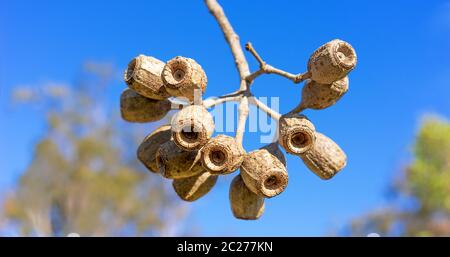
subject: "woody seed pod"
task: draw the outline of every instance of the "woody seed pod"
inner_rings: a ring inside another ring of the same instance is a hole
[[[316,131],[316,140],[314,145],[311,149],[304,153],[299,155],[307,167],[317,175],[324,180],[332,178],[332,177],[346,166],[347,159],[346,155],[340,147],[332,140],[326,136]]]
[[[267,145],[261,148],[261,149],[265,149],[271,154],[277,158],[285,167],[286,165],[286,161],[285,157],[283,153],[279,147],[279,146],[278,142],[274,142],[272,143]]]
[[[262,148],[251,152],[246,155],[241,166],[241,177],[248,188],[253,192],[259,195],[269,198],[277,195],[284,191],[288,183],[288,176],[285,165],[275,156],[266,149]]]
[[[306,116],[295,113],[289,113],[282,116],[279,120],[279,139],[279,143],[288,153],[293,154],[299,154],[304,152],[311,148],[314,143],[315,137],[315,128],[313,124],[306,118]]]
[[[154,131],[145,138],[138,148],[137,153],[138,158],[141,162],[143,164],[152,172],[157,173],[159,172],[156,161],[156,153],[162,144],[168,142],[171,138],[171,129],[170,125],[163,125]]]
[[[157,166],[159,170],[163,177],[176,179],[183,178],[191,177],[196,175],[205,171],[201,165],[201,162],[196,158],[199,153],[196,151],[185,151],[181,149],[175,144],[173,140],[170,140],[160,146],[156,154],[156,158]]]
[[[348,43],[338,39],[335,39],[319,47],[311,56],[308,62],[308,71],[311,75],[311,79],[321,84],[330,84],[345,77],[356,66],[357,58],[355,51],[352,46]]]
[[[212,174],[219,175],[228,174],[238,169],[242,162],[244,157],[245,152],[241,145],[237,143],[235,139],[232,137],[224,135],[219,135],[209,140],[201,149],[202,155],[201,159],[203,167],[207,170]]]
[[[171,109],[171,102],[168,100],[155,100],[144,97],[134,91],[130,89],[127,89],[122,92],[120,100],[121,114],[122,118],[127,121],[132,122],[136,122],[140,123],[157,121],[163,118]]]
[[[192,202],[207,194],[213,187],[216,183],[218,176],[213,175],[208,172],[204,172],[200,174],[192,177],[180,179],[174,179],[172,184],[175,191],[180,198],[186,201]]]
[[[229,196],[232,212],[235,217],[239,219],[248,220],[255,220],[259,218],[263,214],[264,210],[264,198],[256,194],[249,190],[243,181],[240,175],[237,175],[232,181],[230,187]]]
[[[178,56],[168,61],[163,70],[162,74],[162,78],[166,88],[167,92],[175,96],[184,97],[192,101],[194,100],[194,94],[195,90],[201,90],[202,94],[206,90],[207,78],[205,73],[202,68],[194,59]]]
[[[301,110],[307,108],[321,110],[319,109],[324,109],[336,103],[348,90],[349,81],[347,76],[342,79],[334,82],[330,85],[320,84],[312,80],[307,80],[302,90]]]
[[[214,122],[211,114],[207,111],[205,107],[198,105],[191,105],[186,107],[181,110],[173,117],[172,122],[172,129],[174,142],[182,149],[188,151],[198,149],[202,146],[207,143],[214,131]]]
[[[134,90],[141,95],[151,99],[162,100],[167,99],[170,95],[166,91],[161,76],[162,71],[164,67],[165,63],[153,57],[142,55],[136,57],[129,63],[124,75],[124,79],[129,88]]]

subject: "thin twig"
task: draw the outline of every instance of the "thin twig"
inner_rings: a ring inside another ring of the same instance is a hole
[[[259,70],[256,71],[246,77],[247,82],[251,83],[257,77],[263,74],[276,74],[284,77],[287,78],[295,83],[299,83],[310,77],[310,74],[307,72],[297,74],[293,74],[274,67],[270,65],[267,64],[260,56],[254,48],[250,41],[246,45],[246,50],[250,52],[255,58],[258,62],[260,66]]]
[[[250,71],[249,66],[241,46],[240,41],[238,35],[234,31],[222,8],[216,0],[205,0],[206,5],[210,12],[215,18],[224,34],[224,36],[230,47],[235,61],[236,66],[238,70],[240,78],[240,91],[244,92],[248,92],[251,83],[245,79],[250,75]],[[238,143],[242,144],[246,121],[248,116],[248,101],[245,95],[240,100],[239,110],[238,127],[236,133],[236,139]]]
[[[225,14],[222,8],[216,0],[204,0],[210,12],[215,18],[224,34],[224,36],[230,47],[235,60],[236,66],[240,75],[241,83],[240,89],[245,91],[247,86],[245,79],[250,73],[249,67],[240,43],[239,36],[235,32]]]
[[[243,96],[240,102],[238,109],[239,118],[238,119],[238,125],[236,133],[236,141],[240,144],[242,145],[245,130],[246,122],[248,115],[249,111],[248,102],[248,98],[247,96]]]
[[[252,43],[251,42],[247,42],[245,46],[245,49],[251,53],[255,58],[258,62],[260,66],[260,70],[261,68],[262,70],[266,63],[264,61],[256,51],[253,47]]]
[[[236,95],[238,96],[233,96],[214,98],[209,98],[203,101],[203,106],[206,108],[210,108],[217,105],[225,102],[236,101],[240,101],[241,97],[241,95]]]
[[[290,111],[290,113],[299,113],[303,111],[305,109],[306,109],[303,105],[303,104],[301,101],[295,108]]]
[[[281,114],[280,114],[262,102],[253,96],[249,98],[250,102],[250,103],[254,105],[266,113],[273,119],[276,121],[278,121],[281,116]]]

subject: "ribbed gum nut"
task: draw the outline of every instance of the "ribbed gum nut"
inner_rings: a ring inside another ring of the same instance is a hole
[[[185,201],[191,202],[196,200],[207,194],[214,186],[216,183],[218,176],[213,175],[208,172],[204,172],[200,174],[192,177],[180,179],[174,179],[172,184],[175,191],[180,198]]]
[[[161,76],[162,71],[164,67],[165,63],[153,57],[143,55],[139,55],[130,61],[124,75],[124,79],[129,88],[133,89],[138,93],[148,98],[159,100],[164,100],[170,96],[167,92],[164,86]]]
[[[326,180],[331,178],[346,166],[347,159],[346,155],[342,149],[332,140],[326,136],[316,131],[316,140],[314,145],[311,149],[304,153],[300,155],[301,158],[307,167],[322,179]]]
[[[276,196],[284,191],[288,183],[288,174],[285,165],[275,156],[266,149],[260,149],[251,152],[246,155],[241,166],[241,177],[248,188],[253,192],[261,196],[268,198]]]
[[[152,122],[160,120],[171,110],[171,102],[168,100],[156,100],[147,98],[142,96],[131,89],[127,89],[122,92],[120,100],[121,114],[122,118],[127,121],[132,122],[143,123],[148,122]]]
[[[214,123],[213,118],[206,108],[200,105],[192,105],[185,107],[181,110],[173,117],[171,122],[174,142],[182,149],[188,151],[199,149],[201,147],[206,144],[211,137],[214,131]]]
[[[347,76],[343,78],[328,85],[324,84],[320,84],[312,80],[307,80],[302,90],[302,96],[301,105],[304,109],[308,108],[317,110],[324,109],[334,104],[348,91],[349,85],[349,81]]]
[[[273,143],[269,144],[261,148],[266,150],[274,156],[285,166],[286,166],[286,161],[285,157],[283,153],[279,147],[278,141]]]
[[[238,219],[249,220],[255,220],[259,218],[263,214],[265,206],[264,203],[264,197],[258,195],[249,190],[243,181],[240,175],[237,175],[232,181],[230,186],[229,197],[231,207],[233,215]]]
[[[322,84],[330,84],[345,77],[357,64],[357,57],[355,51],[352,46],[348,43],[338,39],[335,39],[319,47],[311,56],[308,62],[308,70],[311,76],[311,79]]]
[[[244,158],[245,152],[241,145],[237,143],[235,139],[232,137],[224,135],[219,135],[209,140],[202,148],[201,151],[202,155],[201,159],[203,167],[211,173],[217,175],[221,175],[228,174],[233,172],[239,168]]]
[[[195,100],[194,99],[195,90],[201,90],[202,93],[205,92],[207,83],[207,78],[205,73],[201,66],[193,59],[179,56],[178,56],[168,61],[163,70],[162,74],[162,78],[165,85],[166,89],[171,95],[181,97],[185,97],[191,101]]]
[[[287,153],[294,154],[299,154],[304,152],[311,148],[314,143],[315,137],[315,128],[313,124],[308,120],[306,116],[295,113],[289,113],[282,116],[279,120],[279,140],[279,144],[285,149]]]
[[[170,125],[163,125],[155,130],[144,139],[138,148],[137,153],[138,158],[143,165],[152,172],[157,173],[159,172],[156,161],[156,154],[158,150],[161,145],[167,142],[171,139],[171,129]]]
[[[197,157],[198,151],[185,151],[181,149],[175,144],[173,140],[170,140],[160,146],[156,154],[156,161],[158,169],[162,176],[166,178],[170,178],[175,179],[191,177],[201,173],[205,171]]]

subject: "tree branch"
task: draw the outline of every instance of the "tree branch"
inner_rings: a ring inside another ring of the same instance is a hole
[[[290,111],[290,113],[299,113],[303,111],[305,109],[307,109],[303,106],[303,102],[301,100],[300,102],[295,108]]]
[[[245,131],[246,122],[248,115],[249,111],[248,102],[248,98],[247,96],[243,96],[240,102],[238,109],[239,118],[238,119],[238,125],[236,133],[236,141],[240,144],[242,145],[244,133]]]
[[[242,90],[247,90],[247,84],[245,79],[250,73],[249,67],[243,51],[240,44],[239,37],[235,32],[225,14],[222,8],[216,0],[204,0],[210,12],[215,18],[224,34],[225,38],[228,43],[230,47],[235,60],[236,66],[238,70],[240,77],[241,81],[240,88]]]
[[[203,106],[206,108],[210,108],[217,105],[225,102],[236,101],[240,101],[240,100],[242,96],[240,95],[236,95],[234,96],[230,96],[215,98],[210,98],[203,101]]]
[[[307,72],[297,74],[293,74],[274,67],[270,65],[267,64],[260,56],[254,48],[250,41],[245,45],[246,49],[246,50],[250,52],[255,58],[258,62],[260,66],[259,70],[258,70],[251,74],[246,77],[246,79],[249,84],[253,82],[254,79],[262,74],[276,74],[286,78],[294,82],[295,83],[299,83],[310,77],[310,74]]]
[[[249,66],[242,49],[238,35],[234,31],[222,8],[216,0],[205,0],[206,5],[210,12],[215,18],[224,34],[224,36],[230,47],[235,61],[236,66],[238,70],[240,78],[240,90],[245,94],[246,92],[248,93],[250,82],[245,79],[250,75],[250,71]],[[246,122],[248,115],[248,101],[247,96],[243,95],[240,101],[239,110],[238,127],[236,133],[236,139],[238,143],[242,145],[243,137],[245,129]]]
[[[266,113],[273,119],[276,121],[278,121],[281,116],[281,114],[280,114],[253,96],[251,97],[250,98],[250,103],[254,105]]]

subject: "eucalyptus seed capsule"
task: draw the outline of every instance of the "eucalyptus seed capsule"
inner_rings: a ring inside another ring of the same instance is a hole
[[[191,177],[199,174],[205,171],[201,164],[197,155],[199,154],[198,151],[185,151],[181,149],[175,144],[173,140],[170,140],[160,146],[156,154],[156,158],[157,166],[159,170],[163,177],[175,179]]]
[[[142,96],[131,89],[127,89],[122,92],[120,100],[121,114],[122,118],[127,121],[132,122],[143,123],[148,122],[152,122],[160,120],[171,110],[171,102],[168,100],[156,100],[147,98]]]
[[[321,84],[330,84],[345,77],[353,69],[354,69],[357,63],[357,57],[355,51],[352,46],[348,43],[338,39],[335,39],[319,47],[311,56],[308,62],[308,72],[310,73],[311,79]]]
[[[279,139],[279,143],[288,153],[293,154],[299,154],[304,152],[311,148],[314,143],[315,137],[315,128],[313,124],[308,120],[306,116],[295,113],[289,113],[282,116],[279,120]]]
[[[184,97],[192,101],[194,100],[195,90],[200,90],[201,93],[205,92],[207,83],[207,78],[205,73],[201,66],[193,59],[179,56],[178,56],[168,61],[163,70],[162,74],[162,78],[166,89],[171,95],[180,97]]]
[[[187,151],[195,150],[198,149],[207,143],[214,131],[214,123],[213,119],[211,115],[206,109],[206,108],[200,105],[191,105],[186,107],[181,110],[173,117],[172,122],[172,129],[174,142],[181,148]]]
[[[275,156],[266,149],[262,148],[251,152],[246,155],[241,166],[241,177],[248,188],[253,192],[261,196],[268,198],[276,196],[284,191],[288,183],[288,174],[285,165]]]
[[[307,80],[302,90],[301,110],[307,108],[321,110],[319,109],[324,109],[336,103],[348,90],[349,81],[347,76],[342,79],[334,82],[330,85],[320,84],[312,80]]]
[[[207,142],[201,149],[202,155],[201,159],[203,167],[211,173],[216,175],[220,175],[227,174],[231,173],[238,169],[242,162],[244,157],[245,152],[241,145],[237,143],[235,139],[232,137],[224,135],[218,135]]]
[[[124,75],[124,79],[128,87],[134,90],[141,95],[151,99],[162,100],[167,99],[170,95],[166,91],[161,76],[162,71],[164,67],[165,63],[153,57],[143,55],[139,55],[130,61]]]
[[[192,177],[178,179],[174,179],[172,184],[175,191],[179,197],[183,200],[191,202],[196,200],[207,194],[214,186],[216,183],[218,176],[213,175],[208,172],[204,172],[200,174]]]
[[[316,140],[314,146],[310,149],[304,153],[299,155],[307,167],[322,179],[326,180],[331,178],[346,166],[347,159],[346,155],[342,149],[332,140],[326,136],[316,131]]]
[[[240,175],[237,175],[232,181],[230,186],[229,197],[231,207],[233,215],[238,219],[249,220],[255,220],[259,218],[263,214],[264,210],[264,198],[256,194],[249,190],[243,181]]]
[[[138,158],[141,162],[145,166],[151,171],[155,173],[159,172],[156,161],[156,154],[158,150],[161,145],[167,142],[171,139],[171,129],[170,125],[163,125],[154,131],[145,138],[138,148],[137,153]]]
[[[261,149],[265,149],[274,156],[285,166],[286,166],[286,161],[285,157],[283,153],[279,147],[279,146],[278,142],[273,142],[261,148]]]

